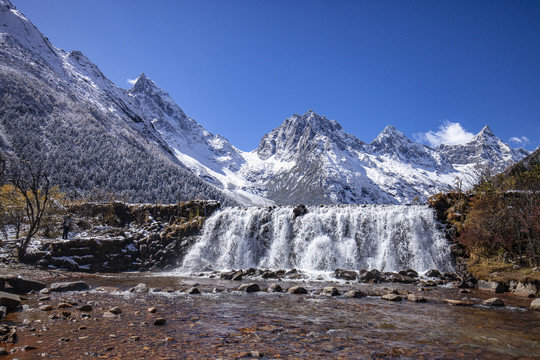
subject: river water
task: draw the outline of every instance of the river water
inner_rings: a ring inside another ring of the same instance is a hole
[[[320,281],[279,281],[283,288],[300,284],[310,291],[306,295],[260,292],[251,294],[234,291],[241,283],[217,279],[139,274],[121,274],[86,278],[94,289],[88,292],[52,293],[49,300],[38,300],[42,295],[30,295],[24,302],[29,308],[9,315],[6,323],[19,326],[19,342],[6,348],[14,353],[8,358],[33,359],[229,359],[246,358],[291,359],[540,359],[540,313],[526,310],[530,300],[509,295],[500,296],[508,305],[503,308],[489,308],[477,304],[494,294],[475,290],[469,294],[460,294],[455,287],[443,287],[423,289],[412,285],[372,284]],[[400,293],[413,293],[426,297],[426,303],[384,301],[378,295],[395,288]],[[361,290],[372,295],[363,298],[327,297],[319,294],[324,286],[336,286],[342,293],[348,290]],[[94,307],[86,320],[76,306],[70,309],[57,309],[58,304],[67,301],[80,304],[92,303]],[[146,293],[132,294],[126,290],[142,281],[155,290]],[[446,298],[468,300],[477,305],[461,307],[444,304]],[[103,317],[104,311],[115,306],[121,307],[122,313],[113,318]],[[203,294],[189,295],[182,291],[196,285]],[[51,304],[55,310],[41,312],[38,308],[42,304]],[[164,326],[152,325],[157,316],[167,320]],[[262,289],[266,289],[272,282],[257,279]],[[157,307],[157,313],[148,313],[147,307]],[[37,348],[23,351],[26,344]],[[71,315],[63,318],[62,311],[69,311]],[[59,319],[50,319],[55,313]]]

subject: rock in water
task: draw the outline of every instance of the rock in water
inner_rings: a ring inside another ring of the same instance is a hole
[[[391,294],[386,294],[381,297],[383,300],[392,301],[402,301],[403,298],[399,295],[389,293]]]
[[[325,287],[322,291],[321,295],[330,296],[339,296],[340,294],[340,293],[337,288],[333,287]]]
[[[476,285],[478,289],[482,290],[491,291],[497,293],[501,293],[505,292],[509,290],[509,288],[508,284],[501,282],[491,281],[479,280]]]
[[[23,293],[27,293],[31,291],[39,291],[46,287],[45,283],[38,281],[21,277],[17,277],[8,280],[8,283],[17,291]]]
[[[537,298],[531,302],[530,306],[530,310],[535,311],[540,311],[540,298]]]
[[[501,299],[497,298],[491,298],[482,302],[482,305],[488,306],[501,307],[505,306],[504,302]]]
[[[149,289],[147,285],[143,283],[139,283],[139,284],[129,290],[130,292],[141,293],[145,293],[149,291]]]
[[[268,292],[283,292],[283,288],[278,284],[271,284],[269,288],[268,287]]]
[[[12,294],[0,291],[0,306],[4,306],[6,307],[8,311],[14,311],[20,305],[21,301],[19,296]]]
[[[288,293],[297,294],[307,294],[307,289],[304,288],[300,286],[294,286],[296,287],[292,287],[287,290]]]
[[[345,293],[344,292],[344,297],[353,298],[361,298],[365,296],[365,294],[361,291],[356,290],[352,290]]]
[[[89,290],[90,288],[87,283],[86,283],[82,281],[76,281],[72,282],[60,282],[51,284],[49,288],[51,292],[79,291]]]
[[[406,299],[412,302],[427,302],[427,300],[423,297],[413,294],[409,294]]]
[[[192,287],[186,290],[187,295],[188,294],[193,295],[201,294],[200,290],[196,287]]]
[[[256,292],[260,291],[260,288],[258,284],[254,283],[249,283],[251,284],[242,284],[238,289],[238,291],[244,291],[248,293]]]

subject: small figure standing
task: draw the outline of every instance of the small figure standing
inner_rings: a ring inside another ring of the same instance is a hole
[[[71,224],[71,217],[68,215],[64,217],[63,228],[63,239],[67,239],[69,231]]]

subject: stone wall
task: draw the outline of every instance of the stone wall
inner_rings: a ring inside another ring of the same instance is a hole
[[[219,209],[220,204],[214,201],[190,201],[182,203],[169,205],[137,204],[128,204],[117,202],[107,204],[85,203],[70,206],[68,210],[80,230],[79,234],[68,240],[54,240],[44,241],[38,250],[29,254],[26,261],[37,264],[41,267],[90,272],[152,271],[167,270],[175,267],[201,230],[206,218]]]

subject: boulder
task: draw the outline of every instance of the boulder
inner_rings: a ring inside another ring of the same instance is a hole
[[[201,294],[200,290],[196,287],[192,287],[186,290],[187,295],[188,294],[193,295]]]
[[[260,288],[258,284],[254,283],[251,283],[247,284],[242,284],[238,289],[238,291],[241,291],[249,293],[255,292],[259,292],[260,290]]]
[[[518,282],[515,289],[513,293],[519,296],[523,296],[527,297],[534,298],[538,292],[538,287],[536,284],[530,283],[526,283]]]
[[[479,280],[476,285],[476,287],[480,290],[491,291],[497,293],[502,293],[508,291],[509,287],[508,284],[502,282],[492,281]]]
[[[340,293],[336,287],[326,287],[322,289],[321,295],[330,296],[339,296],[340,294]]]
[[[336,278],[346,280],[355,280],[357,279],[358,273],[355,271],[351,270],[347,270],[338,268],[338,269],[335,270],[334,275]]]
[[[293,208],[293,213],[295,218],[299,216],[301,216],[307,213],[307,207],[303,204],[299,204]]]
[[[359,280],[363,282],[374,282],[379,283],[384,281],[385,279],[383,275],[377,270],[373,269],[374,270],[363,272],[362,271],[358,277]]]
[[[396,273],[391,273],[387,278],[388,281],[395,283],[399,283],[410,284],[415,282],[416,280],[413,278],[407,275],[398,274]]]
[[[530,310],[535,311],[540,311],[540,298],[537,298],[531,302],[530,306]]]
[[[362,291],[356,290],[351,290],[346,292],[342,295],[345,297],[352,298],[361,298],[365,296],[365,295]]]
[[[501,299],[497,298],[491,298],[482,302],[482,305],[488,306],[501,307],[505,306],[504,302]]]
[[[162,318],[158,318],[154,320],[153,324],[157,326],[162,326],[166,324],[166,319]]]
[[[445,299],[444,300],[445,303],[456,306],[471,306],[475,304],[469,301],[463,300]]]
[[[392,301],[402,301],[403,298],[399,295],[390,293],[388,294],[386,294],[381,297],[383,300]]]
[[[418,295],[413,294],[409,294],[406,299],[412,302],[418,302],[420,303],[427,302],[426,298],[423,297]]]
[[[81,281],[74,281],[72,282],[60,282],[51,284],[49,288],[51,292],[79,291],[83,291],[91,288],[85,282]]]
[[[268,292],[283,292],[283,288],[278,284],[271,284],[269,288],[268,287]]]
[[[425,275],[427,277],[438,278],[442,275],[441,274],[438,270],[434,269],[430,269],[432,270],[427,271]]]
[[[145,284],[143,283],[139,283],[139,284],[129,290],[130,292],[139,293],[145,293],[149,291],[149,287]]]
[[[4,306],[6,307],[8,311],[14,311],[21,303],[20,297],[16,295],[10,293],[2,292],[0,290],[0,306]]]
[[[10,286],[18,292],[25,293],[32,291],[39,291],[42,289],[48,287],[45,283],[38,281],[21,277],[15,277],[7,280]]]
[[[240,271],[238,271],[234,274],[233,275],[231,278],[232,281],[241,281],[243,278],[243,273],[240,269]]]
[[[290,288],[286,291],[289,293],[296,294],[307,294],[307,289],[304,288],[300,286],[295,286]]]

